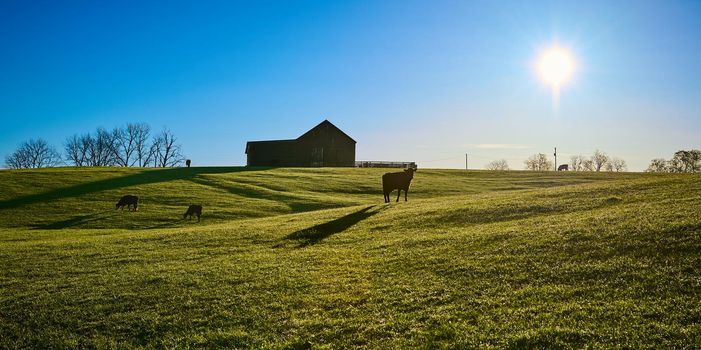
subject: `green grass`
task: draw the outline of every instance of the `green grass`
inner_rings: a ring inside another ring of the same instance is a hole
[[[159,170],[119,169],[60,169],[0,172],[0,348],[233,348],[345,348],[621,347],[694,348],[701,344],[701,175],[495,172],[419,169],[414,178],[407,202],[383,204],[379,169],[286,169],[192,168]],[[134,194],[144,198],[138,212],[116,211],[113,206],[122,194]],[[188,204],[204,205],[203,222],[180,220]]]

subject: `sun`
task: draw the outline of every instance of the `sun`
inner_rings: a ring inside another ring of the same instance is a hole
[[[557,46],[553,46],[544,50],[537,59],[536,68],[541,79],[555,90],[559,90],[561,86],[571,80],[575,70],[575,60],[571,52],[564,48]]]

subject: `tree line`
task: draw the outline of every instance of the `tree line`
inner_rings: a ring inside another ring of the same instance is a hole
[[[130,123],[123,126],[108,130],[104,128],[97,128],[94,132],[80,135],[75,134],[67,138],[63,145],[63,153],[59,152],[55,147],[49,144],[43,139],[31,139],[20,144],[16,150],[5,158],[5,165],[9,168],[17,169],[40,168],[64,165],[70,165],[78,167],[88,166],[157,167],[172,167],[180,165],[184,160],[181,145],[177,142],[177,138],[169,129],[165,128],[158,133],[152,134],[150,126],[144,123]]]
[[[621,158],[616,157],[612,157],[597,149],[591,157],[585,157],[581,155],[574,155],[570,157],[569,170],[574,171],[612,171],[616,172],[627,171],[627,162]]]
[[[680,150],[674,153],[673,157],[671,159],[667,160],[660,158],[653,159],[645,172],[659,172],[682,173],[692,173],[701,171],[701,150],[693,149],[695,150]]]
[[[585,157],[581,155],[574,155],[570,157],[570,163],[567,164],[570,171],[613,171],[618,172],[623,171],[627,171],[627,165],[624,159],[616,157],[611,157],[604,152],[597,149],[591,157]],[[546,154],[538,153],[530,156],[524,162],[524,166],[525,170],[542,171],[548,171],[555,170],[555,165]],[[508,163],[505,159],[500,159],[489,163],[484,167],[488,170],[497,170],[501,171],[510,170]]]

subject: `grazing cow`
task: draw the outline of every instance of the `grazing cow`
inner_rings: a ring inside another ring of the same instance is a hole
[[[190,205],[189,207],[183,216],[183,219],[187,218],[191,219],[193,215],[197,217],[199,223],[202,212],[202,206],[198,205]]]
[[[568,171],[568,164],[561,164],[558,168],[557,170],[560,171]]]
[[[133,210],[136,211],[138,210],[138,202],[139,198],[136,196],[130,195],[125,195],[120,199],[116,205],[116,209],[121,209],[125,206],[127,207],[129,211],[131,211],[133,206]]]
[[[405,193],[405,201],[407,201],[407,195],[409,186],[414,174],[416,170],[415,168],[407,168],[403,172],[387,173],[382,176],[383,190],[385,203],[391,202],[389,196],[394,189],[398,190],[397,202],[398,202],[403,189]]]
[[[192,160],[188,159],[186,161],[186,167],[188,167],[188,169],[191,165],[191,161]]]

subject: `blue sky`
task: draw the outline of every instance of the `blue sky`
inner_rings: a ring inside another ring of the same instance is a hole
[[[526,156],[539,152],[550,154],[556,145],[563,160],[572,154],[590,155],[597,148],[627,160],[631,170],[643,170],[653,157],[670,157],[676,149],[701,147],[701,2],[645,1],[527,1],[222,1],[114,2],[76,1],[46,2],[0,1],[0,156],[5,156],[25,139],[43,137],[59,148],[67,136],[131,122],[146,122],[156,129],[167,126],[179,137],[187,156],[197,165],[244,165],[246,140],[293,138],[327,118],[357,140],[357,160],[413,160],[423,167],[464,168],[464,153],[470,154],[470,167],[479,168],[494,159],[507,158],[512,168],[521,169]],[[538,79],[531,65],[541,49],[554,42],[569,48],[577,59],[576,78],[563,88],[558,108],[553,108],[550,89]]]

